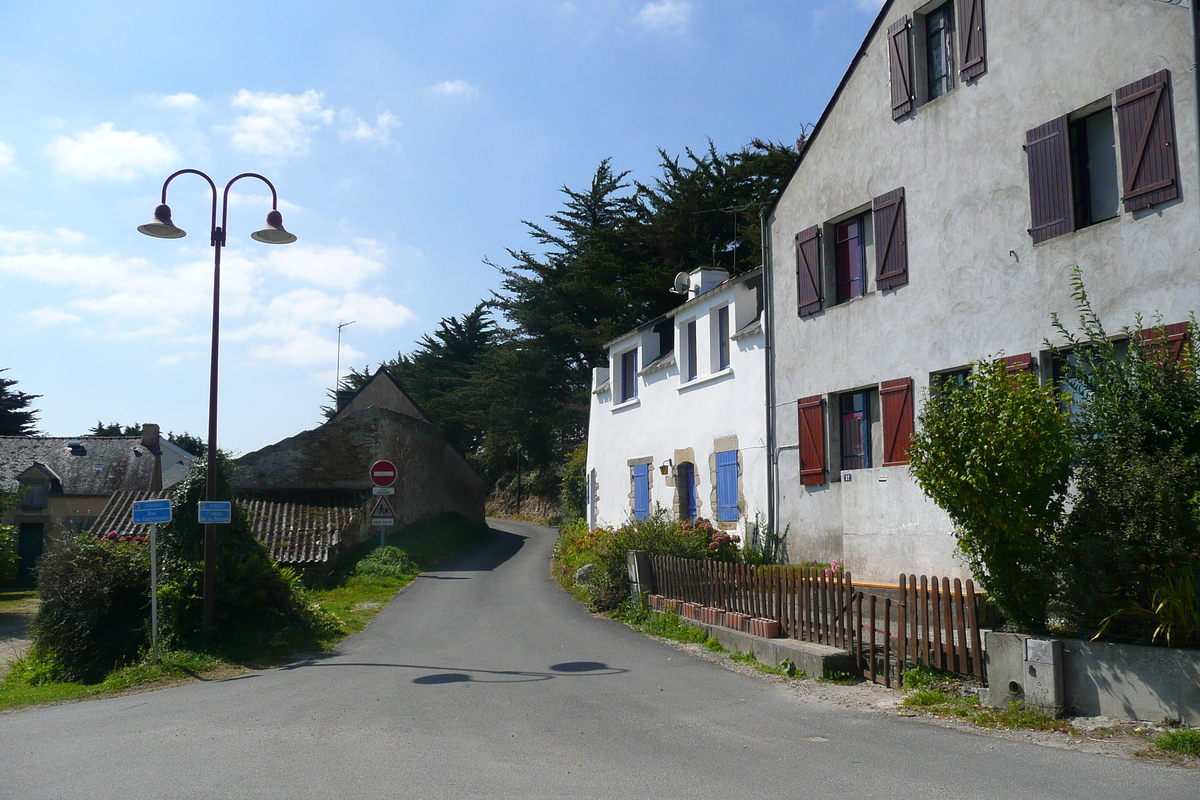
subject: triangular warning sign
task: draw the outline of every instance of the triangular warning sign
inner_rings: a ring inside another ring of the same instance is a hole
[[[395,513],[386,496],[380,496],[371,514],[372,518],[389,517],[394,517]]]

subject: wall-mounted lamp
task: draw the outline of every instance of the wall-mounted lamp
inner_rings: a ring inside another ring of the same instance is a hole
[[[668,457],[659,468],[661,473],[661,474],[665,476],[669,474],[669,471],[673,464],[672,460]]]

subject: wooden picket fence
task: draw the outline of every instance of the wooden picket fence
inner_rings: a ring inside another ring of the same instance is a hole
[[[850,572],[786,565],[755,566],[651,555],[655,594],[670,599],[672,606],[709,610],[703,618],[743,630],[751,629],[751,619],[775,621],[782,636],[843,649],[853,654],[864,677],[888,686],[899,685],[906,667],[919,664],[985,679],[977,596],[972,581],[900,574],[898,598],[855,589]]]

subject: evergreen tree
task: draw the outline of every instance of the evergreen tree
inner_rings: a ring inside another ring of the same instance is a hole
[[[12,389],[18,381],[0,377],[0,435],[17,436],[30,436],[38,434],[35,423],[38,412],[30,408],[32,401],[41,395],[32,395]],[[0,369],[1,373],[8,369]]]

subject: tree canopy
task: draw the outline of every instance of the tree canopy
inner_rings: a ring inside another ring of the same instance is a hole
[[[17,382],[16,380],[0,377],[0,435],[17,436],[32,436],[38,433],[35,424],[38,412],[30,407],[33,400],[37,399],[41,395],[33,395],[13,389]],[[1,373],[8,369],[0,369]]]

